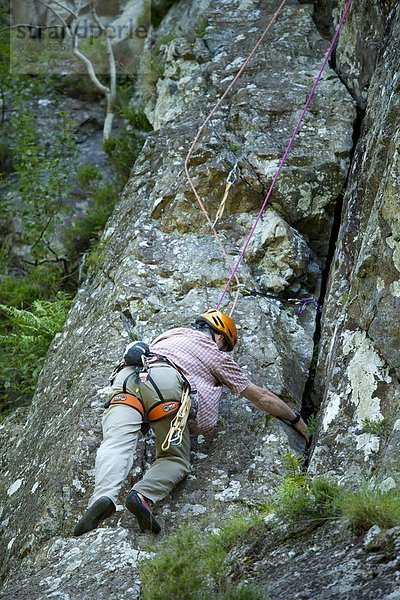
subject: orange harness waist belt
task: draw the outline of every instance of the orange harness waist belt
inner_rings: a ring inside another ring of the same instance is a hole
[[[141,415],[143,420],[145,415],[145,410],[141,400],[133,394],[126,392],[119,392],[114,394],[110,400],[108,404],[109,406],[116,405],[126,405],[131,407],[137,410]]]
[[[146,416],[146,411],[140,398],[129,392],[118,392],[112,396],[109,402],[109,406],[118,405],[126,405],[138,411],[143,419],[151,423],[173,415],[177,412],[180,406],[181,402],[176,400],[165,400],[158,402],[151,407]]]

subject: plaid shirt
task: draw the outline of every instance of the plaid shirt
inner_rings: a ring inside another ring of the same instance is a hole
[[[186,328],[176,328],[167,331],[155,339],[150,345],[151,351],[168,357],[180,367],[191,385],[192,389],[197,391],[198,411],[194,429],[196,433],[209,433],[215,428],[218,417],[219,404],[223,389],[223,385],[227,385],[231,392],[239,394],[245,390],[251,382],[244,373],[240,366],[236,364],[228,354],[219,350],[212,338],[199,331]]]

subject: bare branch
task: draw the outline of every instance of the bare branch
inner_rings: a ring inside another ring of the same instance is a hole
[[[76,35],[74,37],[74,42],[73,53],[79,60],[85,64],[89,77],[99,90],[105,95],[110,94],[110,89],[102,84],[96,75],[92,62],[82,53],[78,50],[78,39]]]
[[[53,212],[53,214],[49,216],[49,217],[38,237],[34,242],[31,247],[31,250],[41,241],[55,216],[56,212]],[[47,245],[46,242],[45,245]]]
[[[65,263],[66,259],[63,257],[58,257],[54,259],[37,259],[33,261],[31,261],[27,259],[21,259],[21,261],[25,264],[35,266],[39,266],[43,264],[53,263],[57,263],[61,262]]]
[[[81,1],[77,7],[75,1],[73,2],[74,10],[58,0],[38,0],[39,3],[44,6],[60,21],[63,26],[65,33],[71,41],[71,47],[73,55],[81,62],[85,65],[86,70],[92,82],[96,87],[107,99],[107,112],[104,124],[103,133],[104,140],[108,138],[111,131],[114,114],[114,107],[117,95],[117,71],[115,58],[110,33],[107,27],[102,23],[97,14],[94,0],[87,0],[87,3]],[[110,86],[108,87],[102,83],[96,74],[92,61],[84,54],[79,49],[79,14],[85,7],[90,7],[93,18],[100,30],[105,35],[107,56],[108,60],[110,81]],[[36,29],[51,29],[51,26],[41,26],[22,24],[17,24],[0,31],[4,31],[21,27],[30,27]],[[69,17],[64,18],[53,5],[68,13]]]
[[[114,54],[111,41],[110,36],[106,27],[102,23],[99,18],[95,6],[94,1],[92,0],[91,5],[91,10],[94,20],[101,30],[105,34],[107,51],[108,60],[109,64],[110,80],[110,92],[114,100],[115,99],[116,93],[116,66]]]
[[[108,57],[110,80],[110,89],[107,95],[107,111],[103,129],[103,137],[106,141],[109,137],[111,132],[114,115],[114,106],[116,99],[117,92],[116,87],[116,81],[117,77],[116,64],[111,40],[108,29],[102,23],[98,17],[94,1],[92,0],[91,5],[91,10],[94,20],[100,29],[104,34],[106,39],[107,57]]]
[[[94,19],[97,24],[101,30],[105,33],[107,33],[106,30],[106,28],[100,20],[97,13],[94,2],[92,0],[91,5],[91,11]]]

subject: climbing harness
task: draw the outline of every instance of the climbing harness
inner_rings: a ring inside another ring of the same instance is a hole
[[[118,392],[113,395],[103,407],[108,408],[114,405],[127,405],[133,408],[139,412],[143,420],[145,416],[145,409],[142,402],[140,398],[137,394],[140,390],[136,387],[135,390],[136,394],[127,391],[127,386],[129,379],[136,373],[132,372],[125,379],[122,386],[122,392]]]
[[[213,223],[213,227],[215,227],[216,223],[222,218],[224,211],[230,188],[237,182],[238,178],[238,158],[233,167],[229,173],[226,179],[226,183],[224,195],[217,212]]]
[[[150,423],[154,423],[174,415],[176,416],[171,422],[170,428],[162,445],[162,450],[167,450],[171,444],[180,444],[190,411],[191,405],[191,388],[189,383],[182,371],[174,362],[165,356],[151,353],[147,345],[142,342],[136,342],[124,356],[132,359],[131,366],[136,366],[135,370],[129,373],[123,382],[121,391],[115,393],[103,407],[107,408],[117,405],[126,405],[138,411],[143,421],[141,429],[143,434],[147,433]],[[176,370],[182,379],[182,394],[180,400],[173,400],[165,399],[156,383],[151,375],[151,367],[160,363],[165,364]],[[140,396],[140,383],[149,382],[157,394],[159,401],[152,405],[147,412]],[[115,367],[109,379],[112,386],[118,372],[128,365],[123,361]],[[134,392],[127,390],[128,381],[134,376],[136,378]]]
[[[348,0],[344,10],[338,27],[334,35],[320,70],[314,82],[305,104],[300,116],[296,124],[291,137],[275,174],[267,194],[255,221],[244,244],[234,267],[217,303],[216,308],[220,307],[226,293],[233,279],[237,279],[236,273],[243,259],[248,246],[257,226],[266,207],[269,199],[275,186],[277,180],[282,170],[304,117],[307,111],[332,52],[352,4],[352,0]]]

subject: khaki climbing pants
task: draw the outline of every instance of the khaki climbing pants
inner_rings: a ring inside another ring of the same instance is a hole
[[[120,405],[113,405],[105,411],[102,422],[103,440],[96,455],[95,472],[95,488],[89,506],[102,496],[108,496],[116,505],[119,492],[132,467],[139,433],[142,423],[142,418],[138,411],[128,406]],[[156,438],[156,460],[146,472],[142,480],[134,485],[134,489],[153,502],[163,499],[190,471],[190,437],[188,427],[184,431],[182,443],[177,446],[171,445],[167,452],[161,449],[173,418],[173,416],[151,424]],[[179,400],[182,393],[182,379],[178,371],[167,365],[152,365],[151,375],[165,400]],[[151,384],[147,381],[139,384],[141,398],[147,412],[160,399]],[[117,376],[121,382],[126,376],[124,368]],[[133,386],[127,385],[127,392]]]

